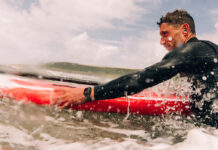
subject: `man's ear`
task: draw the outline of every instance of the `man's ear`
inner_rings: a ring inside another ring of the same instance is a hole
[[[182,25],[183,35],[186,36],[190,33],[190,28],[189,24],[186,23]]]

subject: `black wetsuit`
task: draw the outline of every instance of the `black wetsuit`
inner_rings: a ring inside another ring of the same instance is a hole
[[[203,122],[210,125],[218,127],[218,112],[212,112],[211,104],[218,98],[217,90],[218,88],[218,46],[212,42],[199,40],[196,38],[192,38],[185,44],[180,47],[174,49],[170,52],[159,62],[139,72],[134,73],[127,75],[121,77],[105,84],[94,87],[94,96],[96,100],[107,99],[125,96],[134,94],[139,92],[146,88],[156,85],[171,78],[177,74],[181,73],[185,74],[188,78],[192,79],[193,87],[193,92],[192,97],[194,106],[193,109],[195,112],[197,117],[202,119]],[[194,92],[200,90],[200,92]]]

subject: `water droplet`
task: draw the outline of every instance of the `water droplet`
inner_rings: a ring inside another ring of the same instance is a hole
[[[218,111],[218,99],[215,99],[213,102],[212,107],[211,105],[212,111],[213,113],[217,113]]]
[[[148,77],[145,81],[146,83],[150,83],[151,81]]]
[[[206,78],[208,77],[204,76],[201,78],[205,81],[208,79]]]

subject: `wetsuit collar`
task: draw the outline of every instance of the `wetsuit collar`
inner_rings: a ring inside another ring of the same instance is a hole
[[[199,40],[195,37],[194,37],[190,39],[189,39],[187,43],[193,42],[197,42]]]

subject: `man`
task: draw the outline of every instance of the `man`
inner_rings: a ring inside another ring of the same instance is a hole
[[[169,52],[161,61],[139,72],[126,75],[102,85],[85,88],[61,89],[57,89],[56,92],[60,94],[54,100],[54,104],[63,104],[62,107],[66,107],[72,104],[79,104],[90,101],[120,97],[137,93],[144,89],[158,84],[171,78],[177,74],[180,73],[188,77],[192,83],[193,92],[192,96],[193,106],[193,110],[195,111],[197,119],[198,119],[207,124],[218,127],[218,113],[213,108],[213,102],[218,101],[218,96],[217,92],[218,86],[218,46],[212,42],[199,40],[196,38],[195,25],[193,18],[191,17],[189,13],[183,10],[175,10],[175,11],[167,13],[166,16],[160,18],[160,22],[156,23],[160,26],[160,34],[161,38],[160,42]]]

